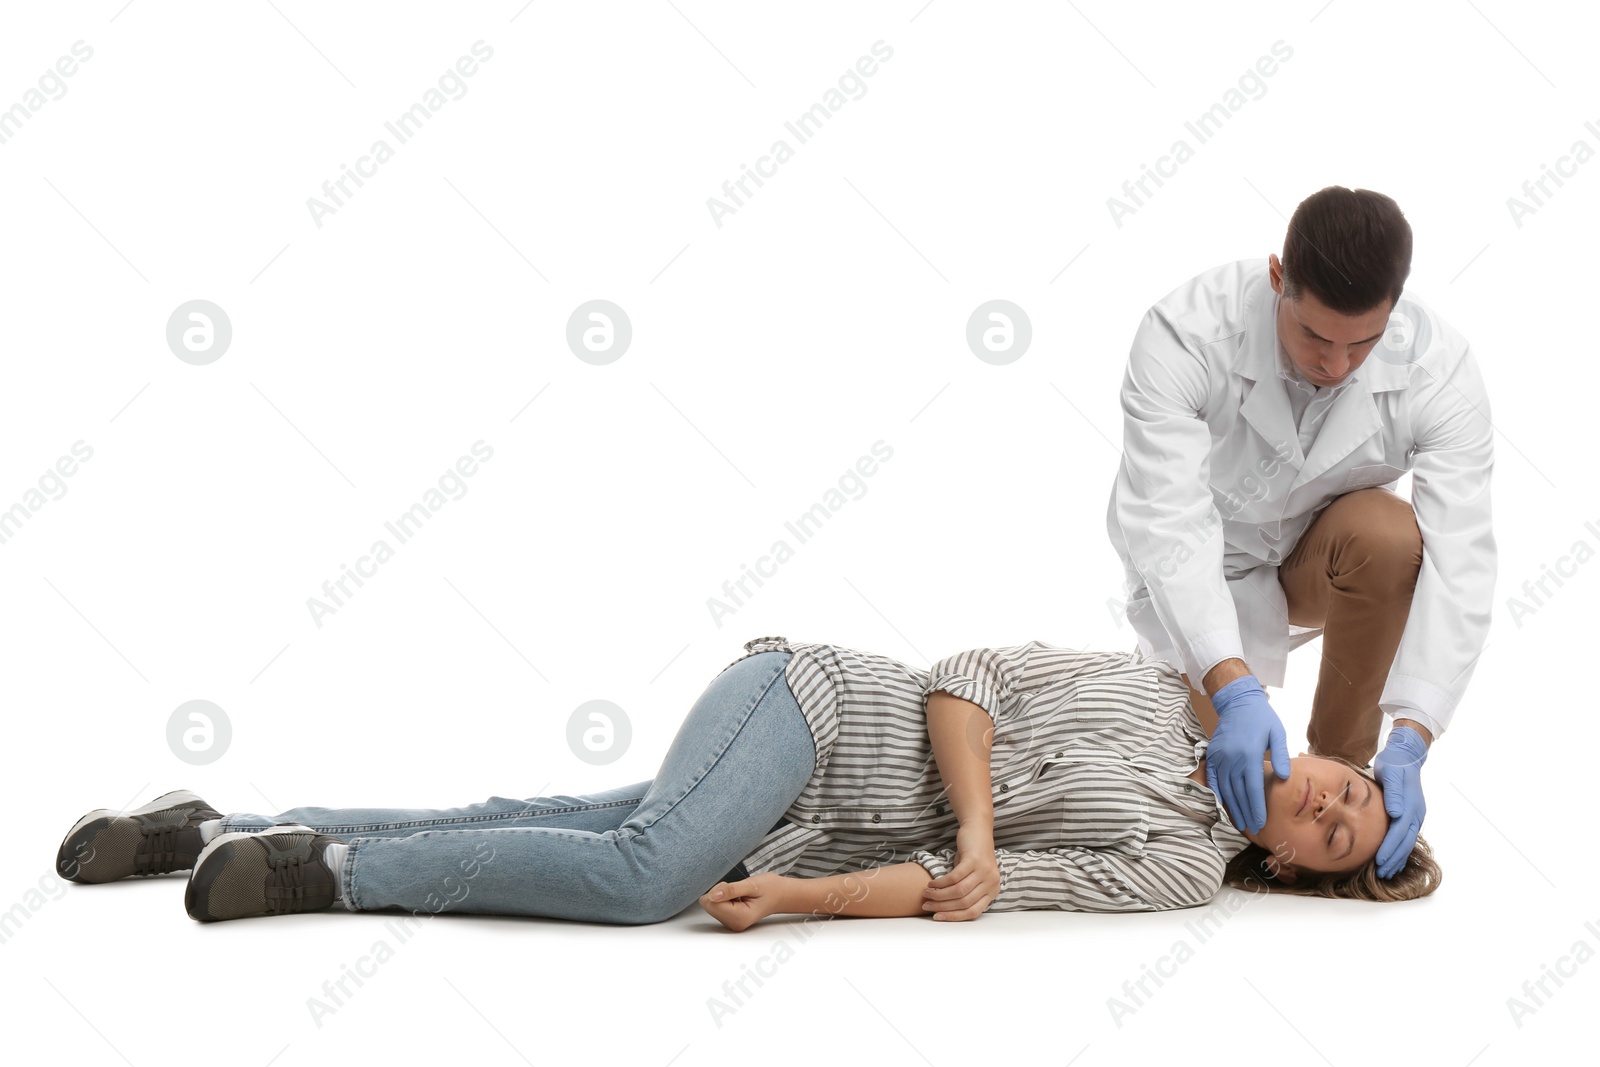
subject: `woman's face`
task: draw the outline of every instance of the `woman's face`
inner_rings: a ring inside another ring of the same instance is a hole
[[[1357,869],[1373,859],[1389,827],[1382,791],[1374,781],[1334,760],[1302,754],[1290,760],[1290,778],[1279,779],[1268,761],[1264,761],[1267,819],[1260,832],[1245,835],[1283,863],[1316,872],[1343,873]]]

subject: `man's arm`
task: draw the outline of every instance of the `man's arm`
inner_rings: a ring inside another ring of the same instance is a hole
[[[1407,718],[1394,718],[1393,727],[1409,727],[1417,732],[1422,738],[1426,746],[1431,747],[1434,737],[1430,730],[1423,723]]]
[[[1485,643],[1492,614],[1497,555],[1491,520],[1490,486],[1493,463],[1493,430],[1485,387],[1469,348],[1452,368],[1428,384],[1413,419],[1417,434],[1412,479],[1412,504],[1423,542],[1423,558],[1402,638],[1379,703],[1397,726],[1409,724],[1428,742],[1444,734]]]
[[[1229,683],[1251,672],[1242,659],[1232,658],[1223,661],[1207,673],[1202,683],[1205,693],[1210,696]],[[1434,738],[1432,732],[1423,723],[1407,718],[1395,718],[1393,726],[1409,726],[1417,731],[1430,747]],[[1189,678],[1184,674],[1183,679],[1187,685]]]
[[[1121,530],[1132,563],[1149,589],[1151,606],[1176,647],[1184,674],[1199,680],[1223,660],[1243,658],[1237,612],[1224,577],[1222,523],[1210,486],[1210,431],[1201,414],[1208,398],[1208,378],[1203,358],[1192,351],[1154,307],[1141,322],[1133,341],[1121,390],[1124,429],[1123,450],[1109,518]]]
[[[1235,657],[1223,660],[1206,673],[1201,684],[1205,693],[1212,697],[1222,687],[1239,678],[1252,673],[1243,659]],[[1188,683],[1188,677],[1185,673],[1184,680]]]

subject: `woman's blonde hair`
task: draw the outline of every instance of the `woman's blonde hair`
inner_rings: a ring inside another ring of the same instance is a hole
[[[1296,868],[1293,884],[1278,881],[1272,870],[1271,853],[1254,842],[1228,862],[1224,875],[1224,884],[1241,889],[1379,902],[1393,902],[1417,899],[1432,894],[1441,884],[1442,872],[1427,842],[1420,835],[1405,866],[1390,879],[1379,878],[1375,857],[1356,870],[1343,873],[1323,873]],[[1326,757],[1352,769],[1376,785],[1376,780],[1368,770],[1340,757]]]

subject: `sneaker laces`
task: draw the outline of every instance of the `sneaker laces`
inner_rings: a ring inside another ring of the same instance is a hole
[[[177,832],[184,827],[172,825],[144,828],[145,846],[134,859],[137,873],[143,875],[163,874],[171,871],[177,859]]]
[[[305,866],[308,856],[269,857],[270,874],[265,890],[265,903],[270,914],[296,913],[303,910],[308,888],[305,883]],[[326,892],[326,887],[313,885],[310,890],[321,895]]]

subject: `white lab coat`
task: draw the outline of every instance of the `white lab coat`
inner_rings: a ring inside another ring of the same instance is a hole
[[[1241,657],[1263,685],[1282,686],[1288,651],[1321,631],[1290,626],[1276,570],[1321,509],[1342,493],[1371,486],[1392,486],[1409,469],[1412,473],[1411,500],[1423,540],[1423,560],[1405,630],[1379,702],[1384,713],[1421,721],[1437,737],[1445,732],[1487,638],[1497,566],[1490,505],[1493,435],[1484,383],[1468,343],[1409,291],[1402,293],[1385,334],[1334,401],[1307,455],[1302,456],[1285,383],[1278,376],[1277,296],[1264,257],[1219,265],[1185,282],[1151,307],[1137,328],[1122,387],[1123,457],[1106,512],[1108,533],[1125,566],[1127,610],[1142,652],[1187,673],[1196,688],[1209,668],[1228,657]]]

